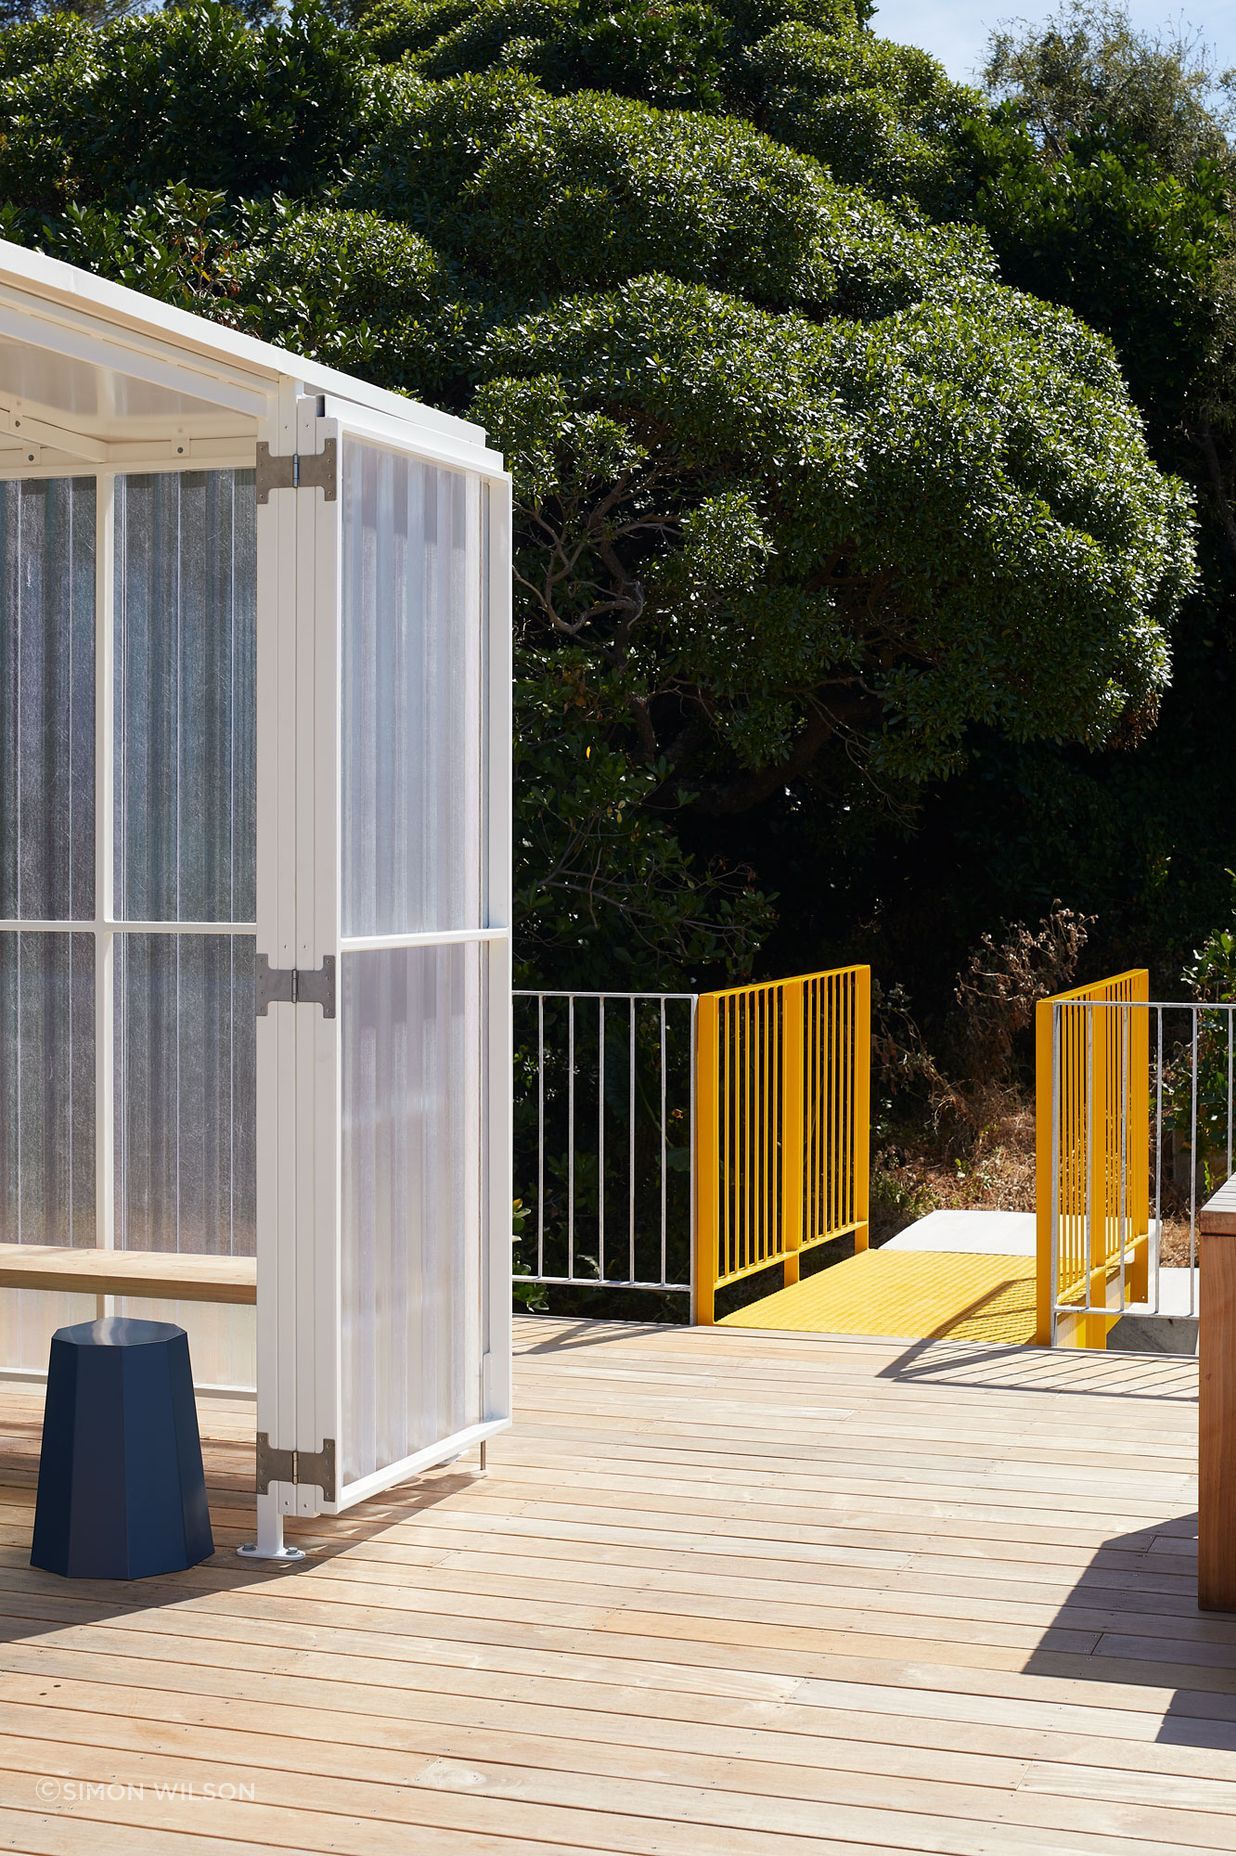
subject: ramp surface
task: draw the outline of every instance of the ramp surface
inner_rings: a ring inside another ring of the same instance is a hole
[[[882,1248],[862,1252],[723,1318],[720,1325],[792,1332],[835,1333],[913,1339],[933,1338],[1015,1345],[1033,1344],[1035,1332],[1035,1259],[1031,1256],[966,1252],[933,1252]]]

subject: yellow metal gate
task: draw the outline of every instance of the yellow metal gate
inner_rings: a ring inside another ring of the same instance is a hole
[[[1146,1300],[1150,1220],[1149,1047],[1149,975],[1137,968],[1038,1002],[1036,1012],[1037,1342],[1105,1348],[1108,1331],[1126,1303]]]
[[[697,1322],[714,1321],[716,1290],[780,1263],[786,1285],[798,1282],[800,1254],[806,1249],[853,1232],[856,1249],[866,1249],[868,1234],[871,974],[868,965],[850,967],[701,995],[697,1006],[695,1274]]]

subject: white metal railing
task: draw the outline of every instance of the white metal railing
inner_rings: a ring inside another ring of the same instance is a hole
[[[539,990],[515,992],[515,1186],[524,1221],[516,1241],[515,1272],[519,1282],[691,1294],[692,1262],[696,995],[690,994]]]
[[[1047,1185],[1040,1199],[1040,1244],[1049,1243],[1048,1258],[1040,1252],[1040,1338],[1055,1344],[1101,1345],[1121,1314],[1198,1316],[1198,1225],[1200,1205],[1232,1171],[1236,1064],[1236,1002],[1178,1002],[1144,998],[1072,996],[1045,1002],[1050,1042],[1039,1058],[1050,1063],[1050,1121],[1040,1121],[1039,1169]]]

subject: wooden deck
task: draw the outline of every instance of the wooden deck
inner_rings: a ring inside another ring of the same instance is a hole
[[[0,1848],[78,1856],[251,1856],[260,1849],[366,1856],[889,1856],[1165,1856],[1236,1848],[1236,1619],[1198,1617],[1192,1585],[1196,1367],[1188,1361],[757,1334],[737,1328],[685,1331],[527,1319],[517,1324],[519,1422],[493,1446],[487,1480],[461,1462],[347,1518],[300,1533],[313,1556],[302,1570],[267,1571],[237,1563],[228,1549],[250,1533],[251,1413],[220,1401],[203,1410],[218,1555],[189,1575],[125,1586],[58,1581],[27,1566],[40,1401],[0,1390],[4,1436],[0,1683]]]

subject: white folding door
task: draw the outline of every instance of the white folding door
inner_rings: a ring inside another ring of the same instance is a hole
[[[489,1435],[509,1420],[509,490],[492,454],[324,399],[301,397],[258,452],[258,1037],[259,1475],[270,1513],[334,1512]]]

